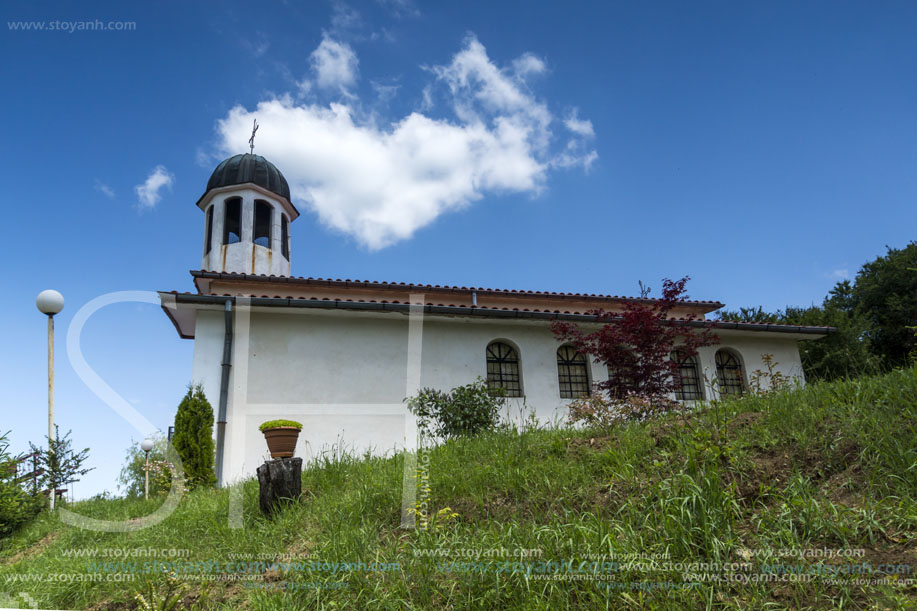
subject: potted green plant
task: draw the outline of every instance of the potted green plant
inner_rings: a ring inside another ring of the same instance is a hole
[[[279,419],[265,422],[260,425],[259,429],[264,435],[272,458],[276,459],[293,457],[297,440],[302,427],[301,423],[295,421]]]

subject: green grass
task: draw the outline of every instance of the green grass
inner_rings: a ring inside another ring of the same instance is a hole
[[[664,587],[685,582],[683,571],[667,572],[647,566],[652,557],[674,563],[752,562],[749,574],[762,575],[766,565],[784,564],[787,570],[817,571],[819,566],[870,563],[900,565],[901,578],[917,578],[917,368],[883,375],[717,404],[684,420],[679,414],[646,423],[623,424],[609,431],[548,430],[504,431],[453,441],[431,450],[428,465],[430,514],[449,508],[425,529],[400,529],[403,460],[336,455],[308,468],[303,475],[304,500],[269,521],[258,514],[256,482],[242,483],[244,518],[242,530],[229,527],[229,490],[196,491],[185,496],[177,510],[158,526],[131,533],[100,533],[67,526],[46,512],[0,546],[0,593],[28,592],[43,608],[138,608],[134,596],[152,585],[154,596],[175,588],[184,608],[312,609],[446,609],[795,608],[896,609],[917,605],[917,585],[855,583],[842,575],[836,584],[816,574],[808,581],[702,583],[686,589]],[[191,550],[186,562],[231,561],[238,554],[288,555],[278,559],[305,565],[255,568],[255,583],[274,590],[246,588],[242,583],[209,582],[142,573],[142,565],[157,558],[78,558],[65,555],[67,549],[183,549]],[[70,509],[88,516],[125,519],[151,513],[161,501],[119,499],[78,502]],[[863,548],[864,558],[767,558],[744,550],[800,550]],[[332,570],[311,563],[386,563],[395,570]],[[577,574],[561,571],[558,579],[543,579],[544,572],[566,560],[583,569]],[[81,576],[102,571],[104,582],[77,581]],[[619,559],[620,566],[590,565],[602,557]],[[442,557],[417,556],[424,550],[452,550]],[[458,557],[459,549],[477,550],[478,560]],[[100,567],[87,564],[121,561],[138,564]],[[626,566],[625,553],[644,565]],[[591,580],[592,571],[615,582]]]

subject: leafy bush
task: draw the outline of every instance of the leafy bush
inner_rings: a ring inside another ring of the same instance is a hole
[[[580,424],[590,427],[606,429],[619,422],[633,420],[641,421],[653,416],[661,415],[679,407],[679,403],[663,395],[649,396],[632,393],[621,400],[610,400],[600,393],[595,393],[572,401],[568,407],[568,423],[574,425]]]
[[[504,389],[489,389],[485,381],[479,377],[475,382],[454,388],[448,392],[427,388],[420,390],[416,396],[405,399],[409,409],[420,421],[420,425],[426,432],[446,439],[461,436],[471,436],[486,430],[493,430],[498,424],[500,411],[505,403]]]
[[[15,463],[8,452],[7,432],[0,436],[0,537],[4,537],[12,533],[20,526],[27,522],[40,511],[42,505],[41,498],[33,496],[27,493],[20,484],[15,481],[16,476]]]
[[[750,373],[748,386],[750,391],[755,394],[761,395],[790,388],[798,383],[798,379],[775,370],[778,364],[775,360],[773,354],[766,353],[762,355],[762,360],[765,365],[766,370],[757,369]]]
[[[267,429],[278,427],[293,427],[301,430],[303,426],[302,424],[296,421],[280,419],[276,419],[278,420],[273,420],[262,423],[259,427],[259,431],[264,431]]]
[[[173,466],[166,456],[168,441],[165,437],[159,435],[153,438],[154,445],[149,454],[149,466],[150,470],[149,489],[150,495],[166,494],[171,488]],[[119,486],[127,496],[136,497],[142,497],[144,493],[146,456],[140,446],[140,442],[136,442],[128,449],[126,460],[119,476]]]
[[[183,464],[186,484],[190,490],[199,486],[212,486],[217,482],[214,470],[215,451],[213,437],[213,410],[200,385],[190,386],[178,409],[175,419],[175,428],[172,444]]]

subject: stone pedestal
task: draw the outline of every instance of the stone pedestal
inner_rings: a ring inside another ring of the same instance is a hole
[[[261,512],[267,515],[271,515],[285,502],[297,502],[301,494],[302,482],[301,478],[302,464],[302,458],[295,457],[270,460],[258,467],[256,471],[259,483],[259,504]]]

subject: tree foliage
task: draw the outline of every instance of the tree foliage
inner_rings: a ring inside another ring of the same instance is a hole
[[[917,273],[910,268],[917,266],[917,243],[913,242],[903,249],[888,248],[887,254],[863,265],[853,282],[846,280],[836,283],[820,306],[790,307],[770,313],[760,307],[718,312],[720,319],[802,325],[835,327],[837,331],[820,340],[800,342],[799,347],[806,378],[828,380],[876,373],[883,370],[906,365],[917,346],[911,327],[917,324]]]
[[[20,483],[16,481],[16,461],[9,453],[8,433],[2,433],[0,437],[0,538],[5,537],[30,520],[41,509],[41,503],[39,498],[29,493],[27,489]]]
[[[917,274],[911,268],[917,267],[917,242],[912,242],[902,249],[887,248],[887,254],[863,265],[857,274],[851,297],[857,310],[868,322],[867,335],[872,353],[888,368],[901,367],[908,362],[909,354],[917,345],[913,332],[909,328],[917,323]]]
[[[421,389],[416,396],[405,399],[409,409],[418,419],[421,428],[430,434],[447,439],[462,436],[472,436],[482,431],[494,429],[499,421],[499,413],[505,402],[503,389],[489,389],[485,381],[479,377],[475,382],[454,388],[447,392],[429,388]]]
[[[663,397],[676,390],[680,382],[677,363],[671,359],[671,354],[676,348],[687,356],[695,356],[698,348],[718,341],[711,328],[695,329],[689,324],[698,317],[692,314],[677,321],[670,320],[670,313],[687,299],[685,287],[689,276],[676,281],[664,279],[661,298],[648,303],[644,301],[625,302],[621,313],[596,310],[589,312],[605,324],[597,330],[585,331],[575,323],[560,321],[552,323],[552,330],[559,339],[570,343],[581,353],[590,355],[607,366],[612,375],[609,380],[594,384],[596,388],[606,391],[611,399],[622,400],[634,395],[645,397]]]
[[[149,484],[149,492],[151,496],[167,493],[170,489],[172,478],[172,465],[167,456],[168,440],[160,434],[152,438],[154,445],[149,454],[150,475]],[[145,489],[145,475],[146,455],[140,446],[140,442],[136,442],[128,449],[125,463],[122,468],[119,477],[119,486],[127,496],[136,497],[142,497]]]
[[[59,433],[59,427],[55,425],[55,439],[45,438],[48,442],[48,449],[44,450],[30,443],[31,451],[39,454],[37,463],[39,468],[45,470],[39,478],[40,487],[54,491],[68,486],[79,481],[81,477],[94,469],[82,467],[89,455],[89,447],[77,452],[73,450],[70,436],[72,431],[68,431],[62,438]]]
[[[213,437],[213,428],[214,420],[212,408],[203,391],[202,386],[197,385],[189,387],[177,410],[175,420],[172,444],[182,462],[185,476],[185,482],[188,488],[212,486],[217,482],[214,470],[215,451]]]

